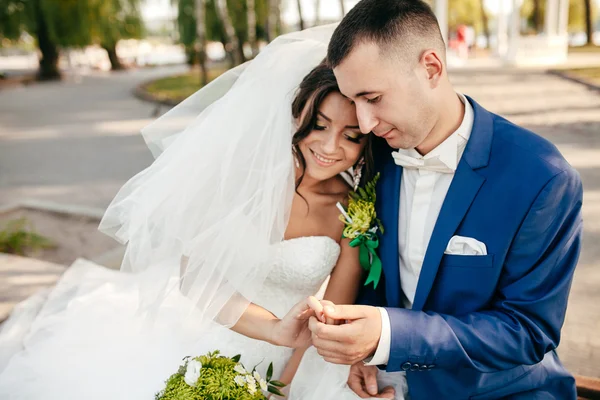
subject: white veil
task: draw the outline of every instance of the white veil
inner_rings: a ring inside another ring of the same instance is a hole
[[[201,312],[204,318],[216,319],[223,325],[232,326],[259,292],[269,271],[267,264],[273,244],[283,240],[294,191],[294,174],[291,145],[294,129],[291,106],[296,89],[304,76],[324,59],[328,41],[336,26],[330,25],[281,36],[266,47],[254,60],[229,71],[143,130],[145,141],[157,159],[153,164],[126,183],[108,208],[99,229],[127,245],[122,271],[141,273],[143,306],[158,305],[168,290],[181,290]]]

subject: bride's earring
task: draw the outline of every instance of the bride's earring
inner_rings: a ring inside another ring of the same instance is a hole
[[[365,163],[364,157],[362,157],[353,169],[353,176],[354,190],[356,191],[359,185],[362,175],[363,168]]]
[[[292,150],[294,161],[296,168],[300,168],[300,164],[297,153],[296,146],[293,145],[292,148]]]

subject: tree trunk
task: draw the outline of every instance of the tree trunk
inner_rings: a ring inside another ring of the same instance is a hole
[[[240,44],[236,35],[235,30],[233,26],[232,20],[229,13],[227,5],[227,0],[216,0],[216,10],[219,17],[223,25],[226,44],[226,51],[231,55],[233,62],[232,68],[233,67],[241,64],[240,51],[239,53]]]
[[[111,64],[111,70],[115,71],[118,70],[123,70],[124,68],[117,55],[116,49],[116,45],[104,45],[104,43],[101,47],[105,50],[106,50]]]
[[[533,9],[532,13],[533,25],[536,32],[537,33],[541,32],[542,24],[542,13],[540,0],[533,0]]]
[[[206,0],[195,0],[196,20],[197,52],[197,57],[199,66],[201,87],[208,83],[208,76],[206,62]]]
[[[237,55],[238,65],[247,61],[244,51],[243,45],[241,45],[237,47]],[[236,35],[238,43],[243,43],[243,39],[244,39],[241,32],[236,32]]]
[[[320,17],[320,7],[321,1],[319,0],[315,0],[315,20],[314,25],[316,26],[320,25],[321,22]]]
[[[480,4],[482,23],[486,40],[487,49],[488,48],[490,48],[490,35],[491,37],[489,26],[489,22],[487,14],[484,6],[485,0],[480,0]]]
[[[247,17],[248,31],[247,35],[248,39],[252,52],[252,57],[255,57],[258,53],[258,45],[256,35],[256,29],[257,21],[255,5],[255,0],[246,0],[247,6]]]
[[[593,39],[593,35],[594,29],[592,15],[592,0],[584,0],[585,10],[586,31],[587,37],[587,43],[588,45],[592,45],[594,44]]]
[[[48,26],[40,6],[39,2],[36,2],[35,9],[36,27],[37,25],[36,34],[38,41],[38,46],[42,55],[41,59],[39,61],[39,70],[37,75],[39,80],[54,80],[61,79],[61,75],[58,67],[59,51],[58,46],[49,38]]]
[[[269,7],[267,23],[267,41],[270,42],[277,37],[277,33],[278,27],[280,23],[280,0],[269,0]]]
[[[300,30],[304,30],[305,28],[304,20],[302,10],[302,6],[301,4],[302,0],[297,0],[297,5],[299,21],[299,28]]]
[[[344,17],[346,13],[345,9],[345,5],[344,0],[339,0],[341,14],[342,18]]]

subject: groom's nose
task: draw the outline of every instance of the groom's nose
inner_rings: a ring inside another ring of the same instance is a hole
[[[373,131],[378,124],[378,120],[374,116],[371,110],[364,106],[357,104],[356,109],[357,117],[359,124],[360,129],[363,134],[367,134]]]

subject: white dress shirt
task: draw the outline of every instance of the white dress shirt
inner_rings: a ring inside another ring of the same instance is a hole
[[[414,149],[405,150],[401,149],[393,154],[396,163],[403,166],[400,194],[399,211],[399,265],[403,304],[409,310],[412,306],[425,255],[433,230],[460,159],[468,142],[474,122],[474,110],[464,95],[458,94],[465,107],[463,121],[457,130],[443,142],[423,157]],[[386,310],[380,307],[382,322],[382,330],[378,347],[372,359],[365,360],[367,365],[377,365],[388,364],[391,341],[391,329],[389,317]]]

